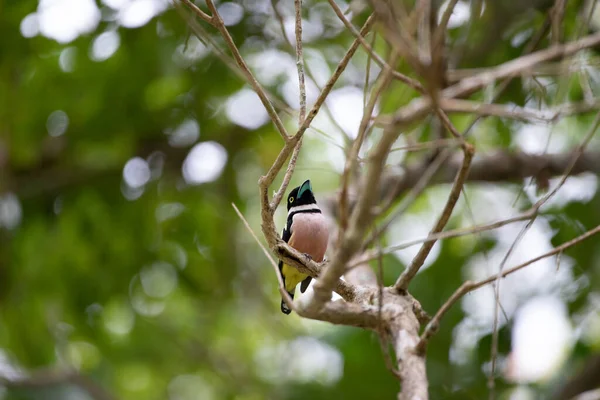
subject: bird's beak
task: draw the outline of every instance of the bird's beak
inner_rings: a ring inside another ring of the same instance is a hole
[[[307,191],[312,192],[312,187],[310,181],[311,180],[306,180],[301,186],[298,192],[298,193],[297,197],[300,198],[302,197],[303,193]]]

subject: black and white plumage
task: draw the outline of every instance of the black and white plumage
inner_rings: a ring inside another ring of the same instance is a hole
[[[327,222],[316,202],[309,179],[300,186],[293,189],[288,196],[287,200],[288,218],[282,233],[282,239],[296,250],[309,256],[316,262],[323,261],[328,242],[329,235]],[[296,285],[301,282],[300,290],[303,294],[309,285],[312,278],[300,272],[296,268],[279,261],[279,270],[283,280],[285,289],[293,300]],[[282,298],[281,311],[286,314],[290,314],[291,310]]]

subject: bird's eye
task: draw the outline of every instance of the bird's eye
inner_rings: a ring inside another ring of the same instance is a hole
[[[289,199],[289,203],[293,203],[294,199],[294,197],[290,197]]]

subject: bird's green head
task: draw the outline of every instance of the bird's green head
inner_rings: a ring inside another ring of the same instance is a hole
[[[306,180],[303,184],[295,188],[289,193],[287,201],[287,209],[290,210],[290,208],[297,206],[312,204],[317,204],[313,193],[311,184],[310,180]]]

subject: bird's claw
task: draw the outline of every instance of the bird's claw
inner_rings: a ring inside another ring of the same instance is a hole
[[[312,261],[313,257],[312,259],[312,256],[307,253],[303,253],[304,256],[310,261]]]

